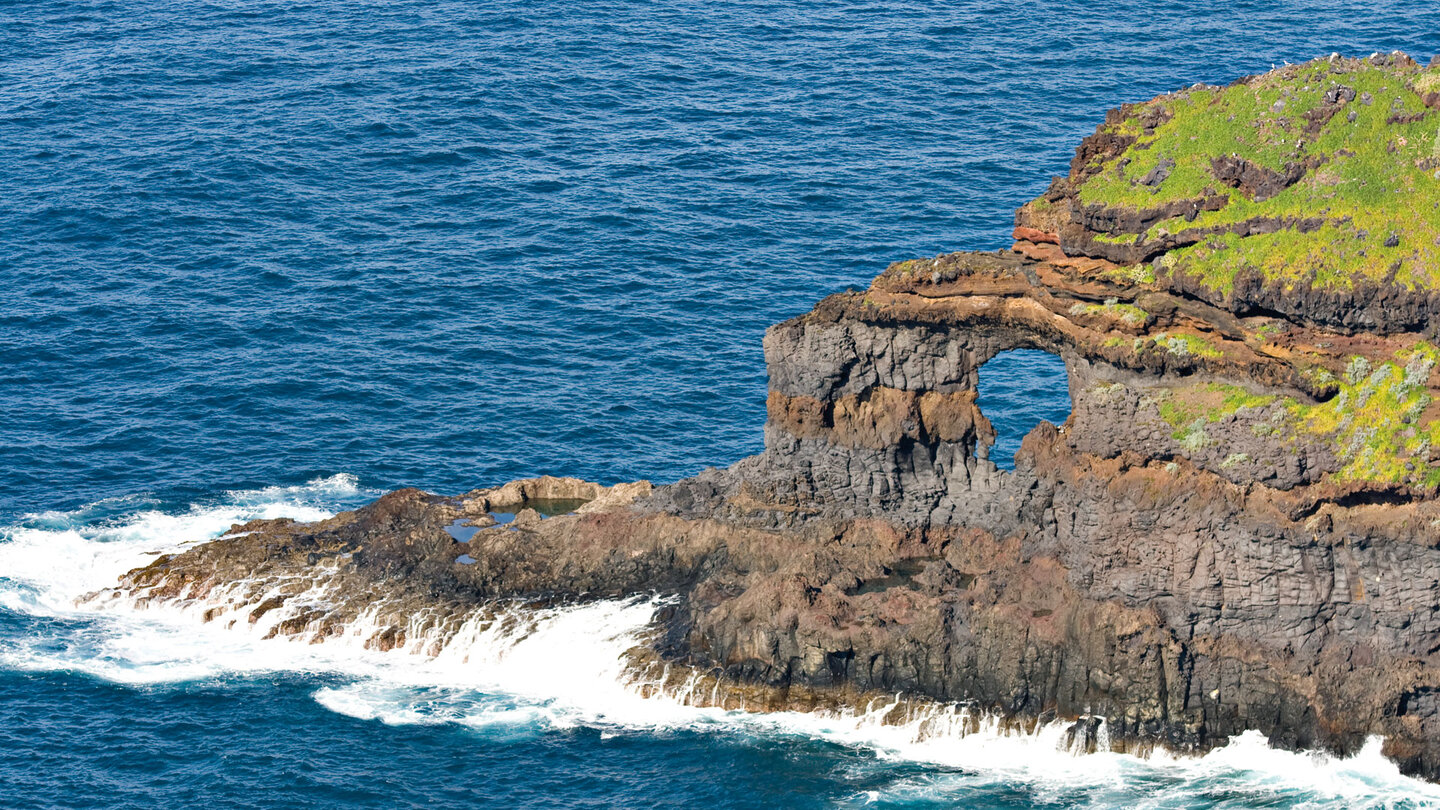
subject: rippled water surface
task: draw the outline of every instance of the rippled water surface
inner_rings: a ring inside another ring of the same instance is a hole
[[[0,806],[442,807],[1227,806],[1425,804],[1427,796],[1371,761],[1322,767],[1254,752],[1198,766],[1087,765],[1078,772],[1046,755],[1007,770],[989,758],[910,757],[814,732],[756,730],[735,719],[558,723],[534,718],[477,726],[511,699],[502,691],[446,696],[442,713],[429,692],[386,697],[400,709],[360,711],[315,697],[356,687],[354,671],[288,661],[256,673],[214,664],[253,656],[153,641],[149,620],[76,613],[74,570],[103,579],[135,553],[209,535],[246,516],[325,514],[402,484],[450,492],[542,471],[605,480],[670,480],[758,451],[764,410],[763,330],[833,291],[864,284],[890,260],[1007,244],[1012,210],[1065,170],[1074,145],[1114,104],[1324,54],[1404,50],[1426,61],[1440,46],[1434,3],[801,3],[223,2],[20,2],[0,4],[0,517],[0,695]],[[999,428],[1063,408],[1063,392],[1019,368],[1012,389],[1035,395],[1034,407],[990,411]]]

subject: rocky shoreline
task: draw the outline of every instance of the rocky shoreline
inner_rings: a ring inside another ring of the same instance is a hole
[[[553,603],[668,594],[649,646],[631,651],[633,667],[653,689],[704,678],[712,703],[768,709],[838,707],[897,693],[914,702],[972,707],[1019,724],[1072,719],[1081,750],[1092,748],[1101,719],[1116,750],[1204,751],[1253,728],[1279,746],[1353,753],[1372,734],[1406,773],[1440,780],[1440,466],[1429,445],[1440,421],[1432,288],[1416,281],[1440,272],[1427,227],[1440,239],[1439,182],[1428,156],[1440,118],[1440,70],[1394,55],[1362,60],[1318,60],[1223,88],[1197,88],[1117,111],[1079,147],[1070,175],[1019,212],[1011,249],[898,262],[864,291],[834,295],[767,332],[768,410],[764,453],[665,487],[540,478],[448,497],[404,489],[318,524],[260,520],[128,574],[116,588],[92,597],[247,607],[251,623],[273,609],[289,611],[272,632],[324,640],[365,614],[385,626],[367,644],[388,650],[416,632],[500,599]],[[1356,140],[1384,129],[1399,179],[1391,219],[1408,218],[1404,237],[1375,234],[1377,252],[1408,250],[1386,276],[1338,285],[1314,257],[1300,280],[1273,273],[1276,235],[1314,240],[1344,224],[1344,197],[1304,197],[1343,186],[1346,167],[1366,156]],[[1063,427],[1043,423],[1026,436],[1011,473],[987,459],[995,432],[976,404],[977,371],[998,353],[1019,347],[1056,353],[1067,365],[1073,414]],[[1185,155],[1186,114],[1257,99],[1253,130],[1307,142],[1288,153]],[[1246,258],[1221,280],[1210,255],[1221,246]],[[1209,173],[1204,195],[1183,187],[1196,165]]]

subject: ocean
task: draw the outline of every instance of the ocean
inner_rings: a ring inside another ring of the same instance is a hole
[[[1440,807],[1440,790],[1400,776],[1372,743],[1352,759],[1275,751],[1252,733],[1203,758],[1071,756],[1057,728],[927,737],[874,721],[882,706],[844,718],[699,710],[637,697],[619,684],[617,655],[640,634],[662,597],[535,612],[516,633],[474,632],[432,656],[262,639],[257,631],[213,629],[184,614],[79,599],[147,560],[255,517],[320,518],[404,485],[451,493],[538,473],[666,483],[759,451],[764,413],[763,330],[833,292],[863,286],[891,260],[1008,246],[1013,209],[1042,191],[1111,106],[1200,82],[1218,83],[1318,55],[1405,51],[1426,62],[1440,47],[1433,2],[710,3],[572,2],[71,2],[20,0],[0,6],[0,808],[629,808]],[[1004,465],[1036,420],[1063,420],[1069,404],[1054,357],[1020,353],[986,368],[982,404],[1001,434],[993,458]]]

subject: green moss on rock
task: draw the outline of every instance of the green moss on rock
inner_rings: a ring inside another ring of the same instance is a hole
[[[1116,299],[1110,299],[1101,304],[1075,303],[1068,312],[1073,317],[1092,317],[1102,319],[1133,328],[1143,327],[1151,321],[1151,315],[1145,310],[1132,304],[1121,303]]]
[[[1336,475],[1337,480],[1398,484],[1404,483],[1429,487],[1440,484],[1440,469],[1430,468],[1431,448],[1440,442],[1440,419],[1422,420],[1433,399],[1427,383],[1434,367],[1440,360],[1440,349],[1423,341],[1372,370],[1363,357],[1353,360],[1336,396],[1324,403],[1313,405],[1286,402],[1298,430],[1329,437],[1343,466]]]
[[[1180,440],[1198,424],[1215,423],[1244,409],[1258,409],[1277,401],[1278,397],[1273,395],[1255,394],[1238,386],[1221,383],[1209,383],[1172,391],[1170,396],[1159,404],[1160,416],[1175,429],[1173,437]]]
[[[1390,361],[1375,364],[1357,355],[1349,364],[1332,399],[1317,403],[1254,393],[1237,386],[1220,383],[1197,384],[1171,390],[1158,404],[1160,417],[1172,428],[1172,436],[1188,454],[1214,444],[1205,428],[1237,413],[1244,420],[1246,409],[1257,411],[1278,402],[1281,410],[1255,414],[1249,428],[1255,436],[1327,445],[1339,465],[1331,477],[1337,482],[1408,486],[1426,489],[1440,487],[1440,459],[1440,416],[1430,413],[1434,398],[1428,381],[1440,360],[1440,348],[1423,340],[1398,353]]]
[[[1181,332],[1161,332],[1148,339],[1159,347],[1178,357],[1188,357],[1193,356],[1212,359],[1221,357],[1224,353],[1209,340],[1198,335]]]
[[[1278,289],[1348,290],[1386,285],[1408,290],[1440,290],[1440,67],[1423,67],[1401,54],[1362,60],[1330,58],[1287,67],[1224,87],[1198,86],[1116,111],[1078,153],[1066,190],[1071,206],[1070,223],[1085,236],[1070,235],[1066,247],[1158,273],[1165,285],[1206,292],[1213,302],[1228,299],[1242,280]]]

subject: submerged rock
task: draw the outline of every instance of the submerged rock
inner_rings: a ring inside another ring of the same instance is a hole
[[[553,603],[670,593],[648,646],[630,652],[638,683],[716,705],[764,709],[848,706],[900,693],[909,706],[955,705],[1020,724],[1066,720],[1070,750],[1205,750],[1253,728],[1279,746],[1352,753],[1372,734],[1407,773],[1440,778],[1440,413],[1435,380],[1440,186],[1432,180],[1440,70],[1393,56],[1306,63],[1222,88],[1199,87],[1115,111],[1079,149],[1069,175],[1019,212],[1012,249],[898,262],[864,291],[838,294],[765,334],[769,387],[764,453],[665,487],[537,478],[448,498],[408,489],[318,524],[262,520],[128,574],[115,592],[140,600],[207,600],[287,617],[270,632],[324,639],[365,614],[381,650],[498,599]],[[998,353],[1017,347],[1055,352],[1067,365],[1073,412],[1064,426],[1042,423],[1025,438],[1011,473],[987,459],[995,432],[975,401],[978,369]],[[306,592],[324,582],[325,602],[280,595]],[[1366,104],[1383,87],[1396,104]]]

